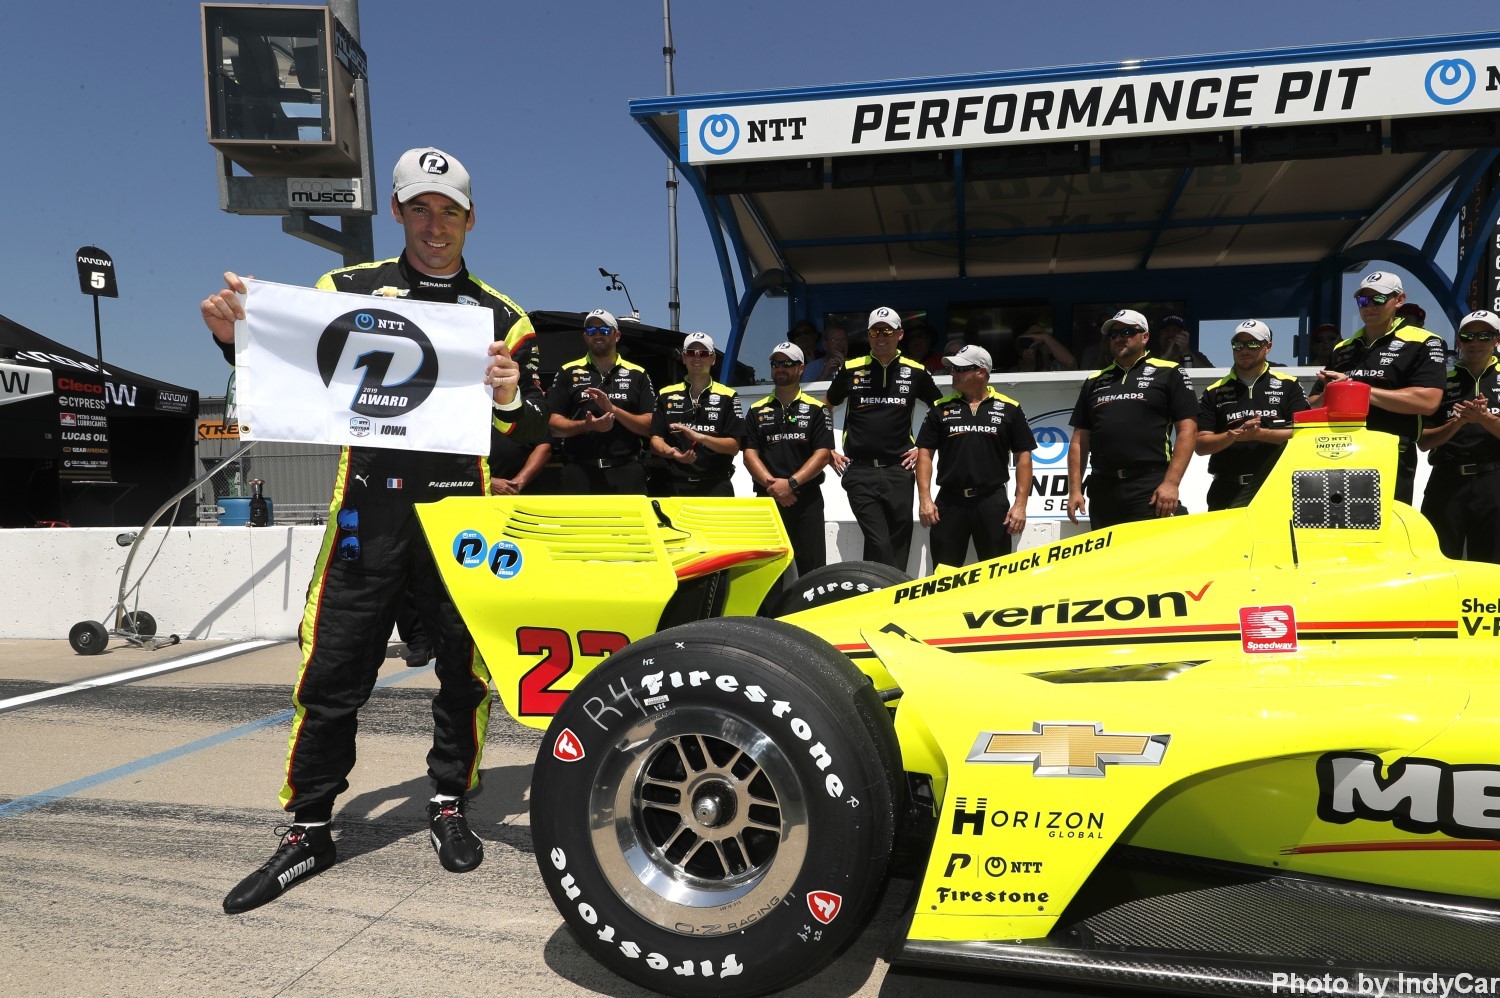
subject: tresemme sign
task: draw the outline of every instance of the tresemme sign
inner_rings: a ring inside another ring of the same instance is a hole
[[[1167,73],[1125,72],[1098,78],[788,101],[686,110],[680,156],[692,164],[733,161],[956,148],[1014,143],[1133,136],[1189,131],[1485,111],[1500,108],[1500,47],[1313,62],[1239,66]]]

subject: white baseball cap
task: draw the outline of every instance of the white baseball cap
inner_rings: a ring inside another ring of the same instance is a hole
[[[1358,290],[1362,291],[1367,289],[1384,294],[1397,294],[1404,293],[1403,285],[1399,276],[1388,272],[1373,272],[1365,277],[1361,282]]]
[[[603,309],[595,309],[587,314],[585,321],[585,326],[598,324],[601,323],[617,330],[619,329],[619,325],[618,321],[614,315],[608,311]],[[599,323],[594,321],[599,319]]]
[[[1272,339],[1272,331],[1270,327],[1260,320],[1250,319],[1242,322],[1236,326],[1231,338],[1242,333],[1249,335],[1261,343],[1269,343]]]
[[[1460,332],[1471,323],[1478,323],[1482,324],[1492,331],[1500,335],[1500,317],[1494,313],[1486,310],[1477,310],[1466,315],[1457,327]]]
[[[944,366],[954,369],[982,368],[986,370],[993,370],[992,360],[988,351],[979,346],[970,344],[964,346],[952,354],[946,355],[941,359]]]
[[[684,338],[681,348],[685,351],[692,347],[702,347],[711,353],[715,352],[714,342],[708,334],[699,331],[687,334]]]
[[[898,331],[903,328],[902,318],[895,310],[888,307],[878,307],[870,313],[867,323],[867,328],[871,328],[878,323],[883,323]]]
[[[1137,311],[1129,309],[1121,309],[1101,325],[1101,332],[1107,333],[1115,325],[1120,325],[1145,331],[1149,331],[1149,324],[1143,314]]]
[[[776,345],[771,351],[770,355],[772,359],[778,354],[782,354],[788,359],[796,361],[798,363],[805,363],[805,358],[803,352],[798,346],[790,342],[785,341]]]
[[[471,186],[469,173],[456,158],[433,147],[421,147],[406,151],[398,160],[393,173],[393,187],[397,201],[403,204],[422,193],[436,193],[448,197],[467,210],[471,208]]]

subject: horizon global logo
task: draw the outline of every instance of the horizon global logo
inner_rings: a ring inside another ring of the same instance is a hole
[[[347,408],[363,416],[386,419],[407,414],[423,404],[436,386],[439,368],[436,352],[428,336],[412,321],[396,313],[374,308],[363,308],[339,316],[327,325],[320,336],[316,353],[319,374],[326,386],[333,388],[357,383]]]

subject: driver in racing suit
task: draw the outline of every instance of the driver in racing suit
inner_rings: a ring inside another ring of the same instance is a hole
[[[355,761],[356,713],[373,691],[396,613],[409,594],[436,649],[435,670],[441,688],[433,700],[434,738],[427,765],[436,790],[429,811],[431,840],[445,869],[464,873],[480,864],[484,847],[465,819],[466,795],[477,789],[488,716],[489,673],[442,582],[413,510],[413,503],[436,501],[448,495],[488,495],[491,477],[485,457],[346,446],[341,454],[325,537],[315,564],[299,636],[303,659],[293,697],[295,707],[281,805],[295,817],[275,854],[224,898],[225,912],[240,913],[277,898],[293,881],[331,865],[336,857],[330,827],[335,796],[345,790]],[[398,258],[331,271],[316,283],[319,289],[488,307],[494,315],[494,336],[485,383],[493,387],[495,429],[527,442],[543,439],[547,422],[535,369],[534,332],[529,318],[515,303],[468,273],[462,259],[463,239],[475,222],[468,174],[455,158],[430,147],[405,152],[395,168],[391,211],[405,229],[405,250]],[[226,273],[226,288],[202,303],[203,318],[228,359],[233,360],[234,319],[244,319],[241,279]]]

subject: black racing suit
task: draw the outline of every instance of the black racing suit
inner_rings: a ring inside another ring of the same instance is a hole
[[[302,662],[293,696],[294,714],[281,803],[302,822],[327,820],[355,762],[356,714],[373,690],[397,612],[409,594],[434,648],[439,690],[433,701],[434,741],[427,762],[437,793],[458,796],[476,788],[489,713],[489,672],[443,584],[416,518],[413,503],[435,501],[450,495],[488,495],[490,474],[486,457],[345,446],[341,453],[325,535],[315,564],[299,634]],[[495,411],[495,428],[524,441],[543,439],[548,423],[535,371],[534,332],[529,317],[515,303],[463,270],[450,279],[433,279],[410,268],[403,257],[336,270],[319,279],[318,289],[418,300],[480,305],[494,311],[494,339],[505,341],[522,368],[522,407],[512,412]]]

